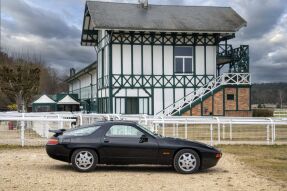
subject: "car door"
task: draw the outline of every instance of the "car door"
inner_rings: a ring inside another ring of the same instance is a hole
[[[104,163],[119,164],[144,164],[148,163],[150,164],[154,164],[158,162],[157,157],[158,159],[158,144],[156,138],[151,136],[136,126],[132,125],[122,125],[116,124],[111,126],[107,130],[105,134],[102,138],[102,145],[100,149],[100,154],[102,159]],[[145,140],[142,140],[142,135],[145,135]]]

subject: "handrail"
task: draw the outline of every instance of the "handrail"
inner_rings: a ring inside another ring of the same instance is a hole
[[[157,113],[157,115],[161,114],[169,116],[181,111],[184,108],[189,105],[189,106],[194,102],[200,99],[205,95],[213,91],[217,88],[223,85],[232,85],[236,84],[237,85],[242,84],[246,84],[250,85],[251,84],[250,75],[249,73],[224,73],[224,74],[212,80],[208,83],[202,87],[190,93],[184,97],[183,97],[172,104],[171,104],[164,109]]]

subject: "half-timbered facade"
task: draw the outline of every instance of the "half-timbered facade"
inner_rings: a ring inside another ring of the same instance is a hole
[[[94,46],[97,53],[96,92],[97,112],[101,113],[182,115],[250,115],[250,83],[248,46],[241,46],[235,50],[227,41],[234,38],[237,31],[246,25],[246,21],[239,16],[232,8],[224,7],[179,6],[167,5],[149,5],[146,0],[142,3],[136,4],[89,1],[86,4],[81,42],[83,46]]]

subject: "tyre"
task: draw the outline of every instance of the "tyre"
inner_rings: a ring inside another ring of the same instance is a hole
[[[198,171],[200,166],[200,158],[198,154],[194,150],[190,149],[184,149],[179,151],[175,154],[173,165],[176,171],[183,174],[190,174]]]
[[[71,157],[71,159],[72,165],[74,169],[80,172],[88,172],[94,170],[96,166],[98,163],[98,157],[95,151],[94,151],[90,149],[78,149],[74,151]]]

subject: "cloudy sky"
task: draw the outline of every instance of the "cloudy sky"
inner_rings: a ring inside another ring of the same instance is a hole
[[[38,54],[43,58],[48,65],[59,70],[59,71],[68,73],[70,67],[81,68],[89,64],[96,59],[95,52],[92,47],[80,47],[80,39],[85,0],[0,0],[2,1],[1,12],[2,19],[1,32],[1,43],[3,48],[11,52],[26,52]],[[204,5],[219,6],[230,6],[236,10],[241,16],[247,20],[248,26],[237,33],[236,38],[233,43],[237,45],[242,44],[250,44],[250,63],[253,82],[287,82],[287,0],[150,0],[149,3],[154,4]],[[131,2],[136,3],[138,0],[112,0],[119,2]]]

